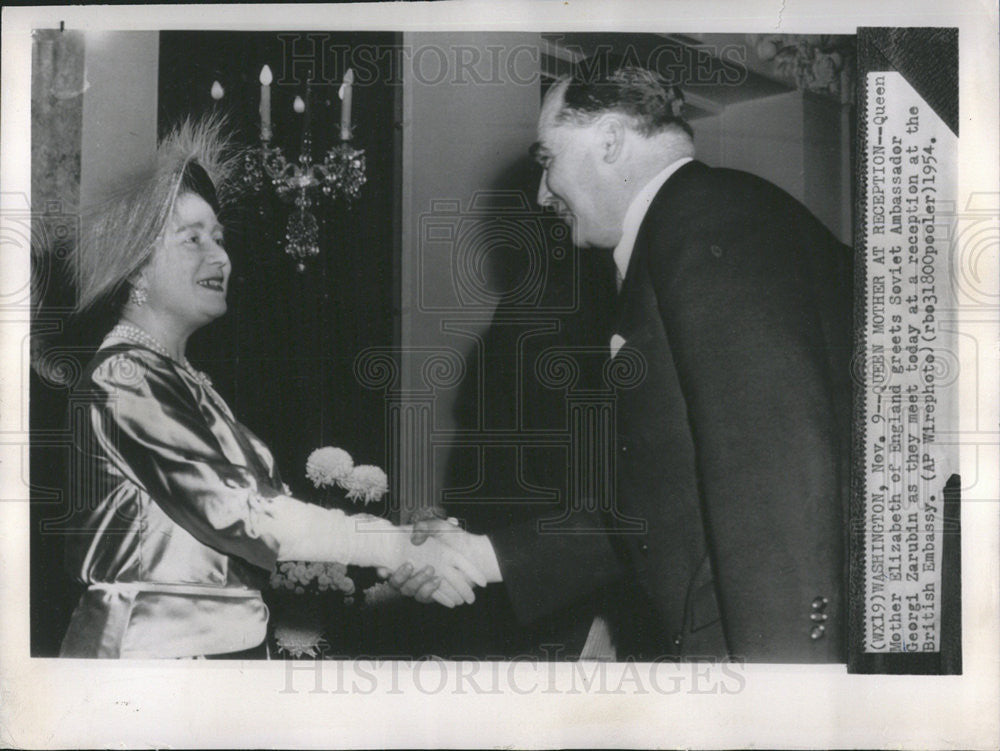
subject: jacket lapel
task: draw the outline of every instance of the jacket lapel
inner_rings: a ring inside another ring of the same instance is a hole
[[[650,205],[639,229],[619,295],[618,314],[614,332],[628,341],[649,326],[649,305],[644,303],[644,295],[653,292],[648,280],[648,256],[651,251],[651,234],[665,222],[669,224],[669,212],[679,207],[684,184],[688,177],[709,168],[702,163],[695,160],[683,165],[667,180],[657,193]]]

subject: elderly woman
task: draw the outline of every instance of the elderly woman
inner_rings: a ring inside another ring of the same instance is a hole
[[[120,320],[107,335],[77,388],[76,401],[85,400],[85,416],[76,427],[78,470],[75,483],[76,532],[68,539],[68,560],[74,575],[87,586],[73,616],[60,653],[69,657],[185,657],[241,654],[264,645],[268,615],[260,590],[279,560],[332,561],[391,569],[432,567],[442,582],[435,597],[447,606],[473,601],[471,582],[485,584],[482,574],[462,556],[433,539],[414,547],[406,530],[367,515],[351,516],[294,499],[281,481],[270,450],[236,419],[207,377],[190,365],[184,353],[189,336],[225,313],[230,264],[219,219],[219,199],[231,171],[218,123],[185,123],[161,144],[155,168],[130,190],[105,206],[78,250],[81,307],[103,302],[120,305]]]

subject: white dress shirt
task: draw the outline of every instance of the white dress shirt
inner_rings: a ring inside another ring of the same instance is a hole
[[[613,253],[616,266],[619,288],[625,275],[639,229],[653,199],[663,185],[678,168],[691,161],[692,157],[684,157],[673,162],[651,179],[639,192],[630,204],[624,219],[622,236]],[[616,660],[616,651],[609,624],[603,615],[599,614],[595,617],[580,656],[580,660]],[[497,582],[502,580],[496,555],[487,537],[472,536],[474,560],[486,574],[489,581]]]
[[[639,191],[630,204],[624,219],[621,239],[613,252],[613,256],[616,267],[619,286],[624,280],[637,236],[650,204],[665,182],[672,176],[675,171],[688,162],[692,161],[692,157],[684,157],[673,162],[655,176]]]
[[[678,168],[691,161],[692,157],[685,157],[675,161],[654,176],[636,195],[628,207],[623,223],[622,237],[612,253],[616,268],[616,282],[619,292],[622,287],[638,233],[650,205],[659,190]],[[617,655],[614,641],[608,621],[602,614],[596,614],[580,657],[581,660],[615,661]],[[613,358],[624,341],[617,333],[612,339],[611,349]]]

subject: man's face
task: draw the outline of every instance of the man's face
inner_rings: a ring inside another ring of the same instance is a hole
[[[621,220],[612,209],[614,202],[607,200],[609,190],[615,190],[605,178],[607,172],[596,124],[582,125],[556,122],[556,117],[562,104],[564,84],[558,84],[546,97],[540,114],[538,126],[538,141],[532,147],[533,155],[544,170],[539,187],[538,202],[541,206],[553,208],[573,229],[575,244],[581,247],[595,247],[612,248],[619,242],[622,230]]]

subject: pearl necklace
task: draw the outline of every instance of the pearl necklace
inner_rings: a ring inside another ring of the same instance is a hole
[[[211,387],[211,381],[208,375],[192,366],[186,357],[181,362],[172,357],[166,348],[161,342],[141,328],[131,323],[117,323],[106,336],[122,338],[143,346],[178,364],[204,386]]]

